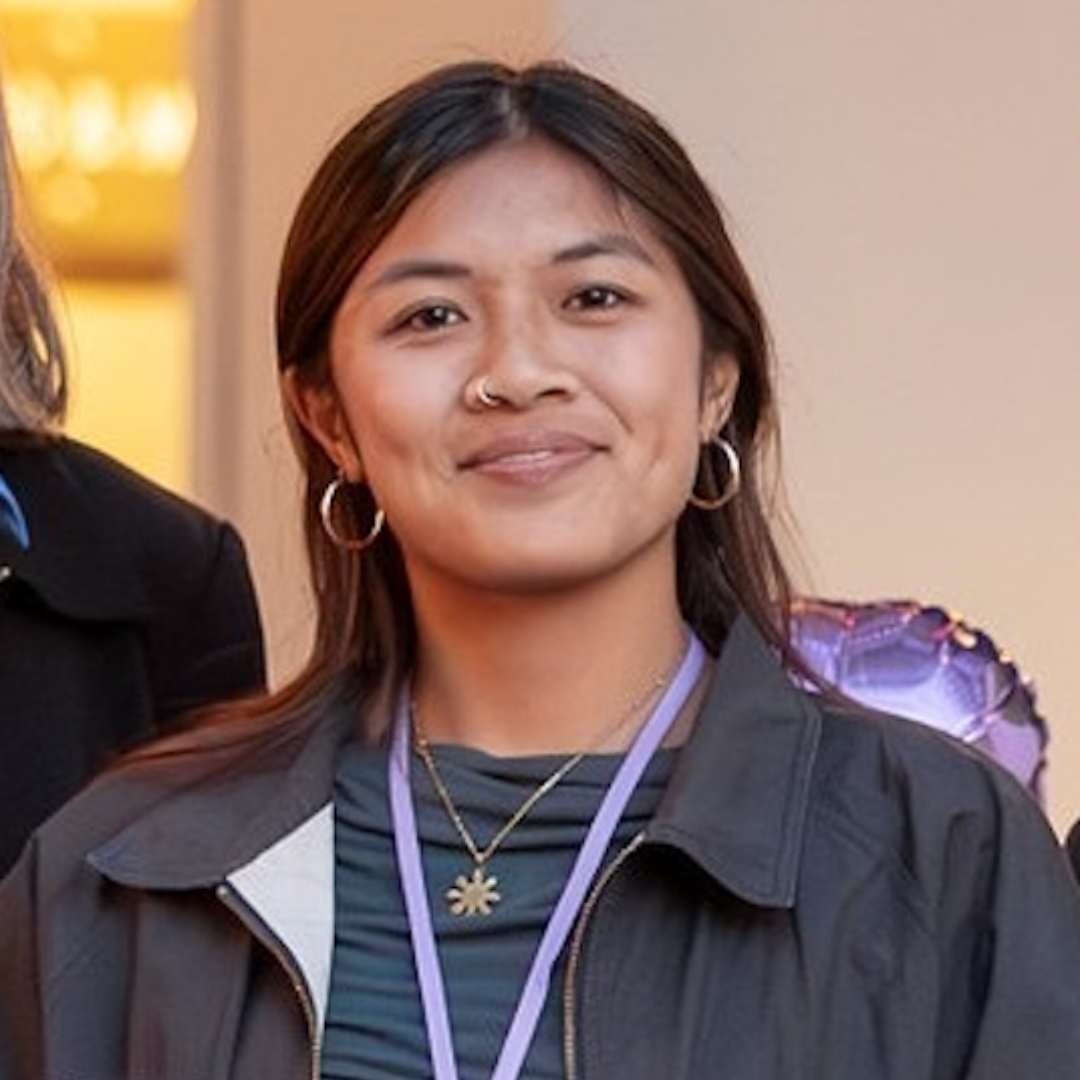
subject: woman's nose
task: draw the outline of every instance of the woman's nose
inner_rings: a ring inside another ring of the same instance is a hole
[[[557,333],[538,324],[539,320],[518,318],[492,334],[473,374],[473,378],[480,380],[486,394],[509,406],[525,408],[539,401],[571,396],[577,390],[577,381],[567,356],[563,353]]]

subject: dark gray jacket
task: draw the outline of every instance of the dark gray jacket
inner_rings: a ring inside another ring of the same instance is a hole
[[[570,1076],[591,1080],[1074,1080],[1080,1076],[1080,898],[1052,832],[1030,797],[1003,771],[918,724],[845,712],[794,688],[748,623],[738,624],[718,664],[711,691],[652,826],[613,862],[594,889],[572,940],[565,1000]],[[0,894],[0,1080],[287,1080],[315,1075],[333,939],[331,781],[338,748],[349,723],[328,719],[318,731],[239,754],[206,754],[186,777],[175,763],[107,777],[44,828]]]

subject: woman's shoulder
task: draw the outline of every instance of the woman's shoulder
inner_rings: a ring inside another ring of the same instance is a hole
[[[226,524],[206,508],[101,450],[70,438],[64,438],[57,441],[50,450],[68,481],[99,509],[104,519],[136,536],[168,538],[173,544],[185,542],[204,543]],[[137,512],[137,516],[128,518],[124,515]]]
[[[827,702],[817,703],[822,718],[815,776],[815,800],[820,819],[869,851],[901,851],[916,877],[926,879],[928,872],[946,878],[951,858],[997,858],[1006,834],[1025,836],[1024,845],[1053,850],[1057,845],[1050,823],[1032,793],[1012,774],[985,753],[941,731],[909,718]]]
[[[1038,809],[1035,800],[1018,779],[983,751],[942,730],[918,720],[852,703],[817,701],[821,717],[820,771],[826,783],[842,772],[848,777],[848,789],[857,778],[859,787],[896,796],[899,785],[929,801],[936,797],[948,801],[995,801],[1021,793],[1024,802]]]
[[[202,883],[222,877],[292,824],[297,824],[327,802],[331,790],[333,767],[340,738],[316,725],[282,724],[261,730],[259,719],[230,718],[156,741],[99,774],[37,830],[23,853],[21,873],[32,873],[44,892],[60,893],[77,881],[105,877]]]
[[[207,594],[209,582],[222,589],[221,602],[242,605],[246,612],[254,607],[253,587],[243,542],[233,526],[187,498],[173,492],[95,448],[64,437],[8,453],[2,465],[30,522],[32,545],[24,560],[24,577],[56,610],[80,618],[125,618],[140,622],[194,609]]]
[[[35,548],[46,548],[51,563],[69,557],[84,563],[87,559],[102,560],[120,568],[151,563],[157,554],[175,561],[177,554],[197,562],[215,558],[233,527],[206,508],[104,452],[64,435],[2,450],[3,471],[30,522]]]

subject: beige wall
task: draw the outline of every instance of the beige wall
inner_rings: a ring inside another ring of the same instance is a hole
[[[797,3],[673,5],[666,23],[650,0],[567,2],[562,9],[577,55],[646,95],[691,143],[727,203],[772,315],[782,369],[789,478],[818,589],[829,594],[862,597],[901,595],[942,602],[990,629],[1037,681],[1039,700],[1052,728],[1050,791],[1052,814],[1060,825],[1080,815],[1080,488],[1080,67],[1080,7],[1067,0],[1025,5],[996,0],[867,4],[854,0]]]
[[[954,607],[989,629],[1037,679],[1040,701],[1052,727],[1050,809],[1059,826],[1080,815],[1080,665],[1072,612],[1080,603],[1080,501],[1074,471],[1080,448],[1080,138],[1080,9],[1070,0],[1025,5],[999,0],[909,0],[904,5],[841,0],[760,4],[640,0],[463,3],[440,0],[313,0],[304,4],[202,4],[204,83],[221,89],[198,184],[201,230],[195,250],[204,323],[200,489],[239,520],[250,538],[279,656],[287,667],[304,640],[304,618],[294,590],[293,518],[279,494],[293,485],[274,400],[270,322],[272,278],[287,215],[313,161],[341,121],[379,92],[433,61],[491,50],[516,57],[557,47],[649,100],[688,142],[723,196],[772,316],[780,357],[790,483],[818,591],[852,597],[913,596]]]

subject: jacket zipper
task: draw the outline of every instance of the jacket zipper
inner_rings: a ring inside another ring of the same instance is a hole
[[[581,913],[571,939],[567,960],[563,1007],[563,1054],[566,1080],[576,1080],[578,1074],[576,1046],[576,1006],[577,1002],[576,987],[585,933],[589,922],[599,902],[601,894],[633,853],[645,843],[646,835],[644,830],[635,835],[616,855],[593,885],[582,907]]]
[[[291,953],[285,948],[277,937],[235,891],[229,884],[223,883],[216,888],[217,897],[243,924],[261,945],[267,949],[283,969],[291,984],[301,1007],[307,1027],[311,1051],[310,1064],[310,1080],[320,1080],[321,1066],[321,1036],[314,1003],[306,983]]]

